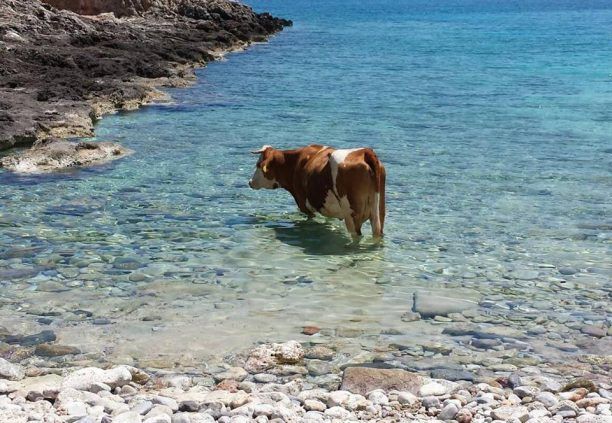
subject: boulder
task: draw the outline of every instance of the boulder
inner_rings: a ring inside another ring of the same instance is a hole
[[[91,367],[84,368],[70,373],[64,380],[62,384],[62,389],[70,388],[82,391],[90,391],[94,390],[98,391],[97,387],[100,383],[105,384],[113,388],[122,386],[128,383],[132,380],[132,375],[126,366],[120,366],[108,370],[104,370],[99,368]]]
[[[395,390],[409,392],[417,395],[425,380],[420,375],[400,369],[383,369],[364,367],[350,367],[344,370],[341,389],[350,392],[364,395],[376,389],[382,389],[385,391]]]

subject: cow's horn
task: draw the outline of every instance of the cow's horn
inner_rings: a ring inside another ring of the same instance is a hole
[[[251,151],[252,154],[258,154],[262,153],[269,148],[273,148],[269,145],[263,145],[259,150]]]

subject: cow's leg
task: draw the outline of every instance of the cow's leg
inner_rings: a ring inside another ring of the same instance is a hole
[[[357,223],[353,217],[351,216],[347,216],[344,220],[347,229],[351,236],[353,240],[353,241],[357,241],[360,239],[361,235],[361,224],[357,225]]]

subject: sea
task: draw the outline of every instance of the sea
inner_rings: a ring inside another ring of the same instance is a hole
[[[465,354],[501,350],[547,362],[602,350],[605,339],[585,344],[584,325],[607,328],[611,325],[612,155],[612,2],[605,0],[249,0],[251,7],[293,20],[294,24],[270,39],[197,70],[197,81],[192,87],[166,90],[172,101],[104,117],[96,126],[96,140],[116,140],[135,152],[130,156],[103,166],[54,174],[19,175],[0,170],[0,323],[13,333],[29,334],[53,329],[60,343],[78,347],[91,358],[117,362],[193,365],[236,353],[258,342],[298,341],[332,344],[351,357],[367,357],[397,345],[426,357],[452,354],[446,349],[426,347],[434,343]],[[367,223],[360,244],[353,244],[341,221],[319,217],[310,221],[299,213],[289,193],[282,190],[254,191],[247,184],[258,158],[249,152],[267,144],[283,150],[313,143],[342,148],[373,147],[387,170],[385,239],[374,243]],[[498,342],[474,343],[470,336],[454,336],[444,329],[460,321],[499,333]],[[301,334],[305,325],[321,329],[315,336]]]

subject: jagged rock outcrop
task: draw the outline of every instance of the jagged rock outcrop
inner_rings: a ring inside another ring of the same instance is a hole
[[[100,115],[119,109],[131,109],[161,97],[155,86],[179,86],[187,84],[193,76],[191,68],[215,59],[222,52],[243,47],[254,41],[261,41],[291,23],[265,13],[257,14],[248,7],[228,0],[112,0],[87,2],[94,5],[124,5],[116,11],[119,16],[130,14],[130,18],[118,18],[113,14],[83,16],[67,10],[59,10],[38,0],[0,0],[0,150],[20,145],[31,145],[37,140],[53,137],[88,136],[93,135],[93,124]]]

